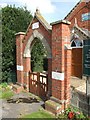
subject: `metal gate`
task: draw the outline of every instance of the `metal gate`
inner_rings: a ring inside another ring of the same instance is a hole
[[[82,66],[83,66],[82,63],[82,48],[72,48],[72,56],[71,69],[71,76],[73,76],[77,77],[82,78],[83,69]]]
[[[30,72],[29,86],[29,91],[34,94],[41,97],[41,98],[45,98],[48,90],[48,82],[47,75],[42,73],[40,73],[32,72],[31,74]]]

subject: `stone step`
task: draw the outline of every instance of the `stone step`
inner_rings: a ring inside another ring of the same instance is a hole
[[[20,93],[23,89],[23,87],[17,84],[16,84],[12,86],[13,91],[16,93]]]
[[[56,115],[58,115],[61,111],[61,106],[63,106],[55,101],[51,100],[47,100],[45,103],[45,108],[46,110],[51,112]]]

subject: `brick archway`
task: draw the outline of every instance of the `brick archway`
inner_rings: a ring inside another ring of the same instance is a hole
[[[49,81],[51,80],[51,63],[50,65],[52,57],[51,53],[51,49],[50,46],[47,41],[48,41],[50,40],[46,40],[44,36],[40,33],[39,34],[38,30],[34,30],[32,33],[32,34],[29,38],[25,47],[25,48],[24,52],[23,57],[29,60],[27,60],[28,62],[26,62],[25,66],[27,66],[26,64],[28,63],[29,66],[30,63],[30,66],[28,70],[28,71],[32,71],[31,68],[31,53],[34,42],[34,39],[37,38],[39,39],[45,48],[45,49],[47,52],[48,66],[47,76]],[[47,83],[48,90],[47,94],[51,94],[51,85],[50,84],[52,83],[47,81],[48,85]],[[26,80],[28,81],[30,80]],[[30,82],[26,82],[28,83]]]
[[[40,13],[38,12],[40,11],[36,11],[35,15],[27,30],[26,34],[25,34],[21,32],[17,34],[16,35],[16,45],[18,46],[16,50],[17,50],[17,79],[18,83],[22,85],[23,86],[25,86],[29,91],[29,72],[31,72],[31,51],[34,43],[34,39],[37,38],[39,39],[45,48],[46,52],[47,50],[48,67],[48,92],[47,94],[51,95],[51,74],[52,58],[51,41],[51,28],[49,24],[43,19],[45,18],[41,19],[42,17]]]
[[[24,53],[24,57],[31,57],[32,41],[33,42],[35,38],[37,38],[41,41],[43,45],[46,49],[47,53],[48,53],[47,58],[51,58],[51,49],[48,43],[47,42],[47,41],[41,33],[40,33],[36,30],[34,30],[32,34],[28,40],[28,41],[25,48]]]
[[[71,58],[70,39],[70,32],[69,28],[70,22],[63,20],[55,22],[50,25],[49,25],[41,15],[39,11],[37,10],[34,17],[27,30],[26,33],[24,33],[20,32],[16,34],[16,43],[17,69],[17,80],[18,84],[22,86],[27,88],[28,91],[29,87],[29,72],[31,72],[31,65],[30,67],[31,59],[31,51],[33,44],[32,44],[35,38],[39,38],[42,43],[46,49],[48,54],[48,90],[47,95],[51,100],[48,102],[55,104],[53,103],[57,103],[61,105],[60,106],[56,106],[56,108],[52,108],[52,106],[47,106],[50,104],[46,104],[46,108],[47,110],[49,109],[56,114],[64,110],[70,102],[70,85],[71,67]]]

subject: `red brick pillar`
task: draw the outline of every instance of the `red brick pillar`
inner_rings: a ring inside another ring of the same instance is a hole
[[[70,36],[69,24],[68,22],[64,21],[57,21],[59,22],[52,23],[52,96],[56,97],[54,98],[58,98],[58,99],[63,101],[64,99],[64,92],[65,86],[64,88],[65,78],[65,58],[64,60],[65,55],[64,48],[65,48],[65,44]]]
[[[68,50],[66,54],[65,51],[65,45],[68,46],[69,44],[70,39],[70,35],[69,24],[71,23],[64,21],[59,21],[55,23],[52,23],[52,97],[53,95],[56,99],[57,98],[63,102],[65,101],[67,94],[69,94],[69,91],[68,90],[64,90],[66,89],[65,86],[67,86],[67,89],[70,88],[70,84],[66,84],[66,82],[68,83],[70,79],[70,74],[67,73],[70,73],[70,69],[68,69],[68,66],[69,62],[72,62],[67,60],[69,59],[68,58],[64,58],[68,55],[70,56],[71,54],[69,55],[69,54]]]
[[[64,111],[64,110],[67,106],[70,100],[70,74],[71,70],[70,69],[71,65],[70,67],[71,61],[71,50],[68,49],[70,45],[69,42],[70,44],[70,33],[69,26],[70,22],[63,20],[62,21],[58,21],[51,24],[52,26],[52,97],[50,97],[50,100],[46,101],[45,104],[45,108],[50,111],[54,113],[55,114],[57,114]]]
[[[65,96],[65,101],[66,105],[65,103],[65,108],[67,108],[67,105],[70,104],[70,83],[71,69],[71,49],[67,47],[65,50],[65,76],[64,87],[65,91],[64,89],[65,93],[64,92]]]
[[[26,88],[28,92],[29,90],[29,74],[31,71],[31,58],[29,57],[24,57],[24,85]]]
[[[21,85],[23,85],[23,44],[22,40],[23,40],[25,33],[21,32],[20,32],[16,34],[16,60],[17,74],[17,83]]]

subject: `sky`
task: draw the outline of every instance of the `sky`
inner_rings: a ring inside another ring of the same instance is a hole
[[[70,11],[79,1],[80,0],[0,0],[0,7],[5,7],[7,5],[15,5],[17,7],[27,6],[27,8],[34,16],[34,14],[36,10],[37,7],[40,11],[42,15],[46,20],[49,24],[50,23],[60,20],[64,19],[64,18]]]

